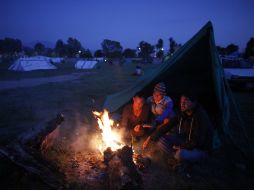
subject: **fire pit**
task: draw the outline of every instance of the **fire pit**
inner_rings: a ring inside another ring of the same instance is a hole
[[[132,147],[127,146],[122,142],[120,133],[118,133],[112,129],[113,121],[109,119],[107,110],[103,113],[94,112],[101,132],[101,139],[96,140],[96,149],[88,149],[85,151],[73,151],[69,150],[62,141],[52,144],[48,140],[48,136],[53,133],[59,128],[64,119],[61,114],[47,124],[46,127],[41,126],[40,130],[31,129],[31,131],[27,132],[3,149],[0,150],[0,153],[8,158],[15,164],[25,169],[28,173],[35,174],[40,178],[48,185],[53,188],[60,188],[58,187],[71,188],[102,189],[110,189],[140,189],[142,185],[142,178],[133,160],[133,152]],[[134,161],[138,163],[139,158]]]
[[[122,140],[119,131],[113,129],[114,122],[110,119],[107,111],[102,112],[104,113],[93,112],[94,116],[96,117],[100,132],[96,139],[89,139],[94,141],[96,149],[88,149],[85,151],[74,151],[60,149],[57,147],[67,147],[67,145],[54,146],[43,154],[44,158],[56,165],[60,172],[64,174],[66,182],[69,186],[81,187],[88,186],[94,189],[104,189],[106,184],[106,189],[140,189],[142,182],[142,178],[133,160],[133,152],[132,147],[126,146]]]
[[[98,149],[103,152],[104,160],[105,165],[106,163],[107,180],[106,178],[107,184],[109,189],[139,189],[142,183],[142,179],[140,174],[138,173],[137,168],[133,160],[133,152],[132,148],[124,144],[121,137],[121,134],[113,130],[112,127],[114,123],[112,119],[110,121],[108,113],[105,109],[103,113],[93,112],[97,119],[99,126],[101,130],[102,140],[101,144],[99,144]]]

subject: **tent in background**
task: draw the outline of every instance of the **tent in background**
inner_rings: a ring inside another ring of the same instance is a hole
[[[203,28],[186,43],[182,47],[177,50],[171,58],[166,58],[162,64],[155,69],[147,73],[128,88],[122,91],[107,97],[104,103],[104,108],[112,112],[119,110],[126,104],[131,101],[132,97],[137,93],[143,94],[145,98],[152,95],[154,85],[162,80],[167,85],[167,94],[174,99],[175,104],[178,104],[180,95],[185,92],[191,92],[197,96],[199,102],[205,107],[217,129],[222,133],[219,134],[224,134],[231,139],[234,144],[240,148],[245,155],[251,155],[253,158],[253,148],[250,143],[237,108],[234,102],[231,91],[224,76],[224,72],[215,44],[212,23],[208,22]]]
[[[95,67],[97,63],[97,61],[92,61],[82,60],[78,60],[75,65],[75,68],[78,69],[91,69],[95,68]]]
[[[105,58],[103,57],[96,57],[92,59],[99,62],[103,62]]]
[[[64,62],[64,58],[60,57],[54,57],[50,58],[50,61],[53,63],[58,64],[62,62],[63,60]]]
[[[56,67],[50,63],[50,58],[43,56],[36,56],[34,57],[20,58],[15,61],[8,69],[14,71],[30,71],[34,70],[49,69],[56,69]]]

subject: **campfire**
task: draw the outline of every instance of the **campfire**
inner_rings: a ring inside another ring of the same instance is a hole
[[[99,134],[97,133],[90,136],[93,138],[85,139],[89,141],[80,141],[76,139],[82,139],[82,134],[76,133],[80,135],[75,138],[76,142],[85,143],[89,144],[87,148],[73,151],[71,148],[67,150],[63,151],[56,150],[57,147],[55,146],[45,152],[44,157],[55,164],[61,173],[63,173],[66,181],[68,185],[74,185],[79,187],[88,186],[92,187],[95,189],[102,189],[106,186],[106,189],[140,189],[142,182],[142,178],[133,160],[133,152],[132,147],[126,146],[122,139],[122,134],[117,126],[111,118],[110,120],[109,112],[105,110],[104,112],[92,112],[97,120],[98,127],[100,130]],[[60,147],[70,147],[69,141],[65,141],[60,143],[63,145]]]
[[[113,151],[123,148],[124,144],[122,141],[121,135],[116,131],[113,130],[112,126],[114,125],[114,121],[109,118],[109,114],[107,110],[103,110],[105,111],[102,113],[94,111],[93,114],[96,116],[99,127],[101,131],[102,140],[100,144],[99,142],[97,145],[98,150],[103,154],[104,151],[108,148],[109,148]]]
[[[94,115],[97,119],[98,124],[101,131],[101,141],[99,140],[95,141],[97,142],[96,146],[97,148],[101,153],[104,157],[105,160],[108,160],[107,155],[112,152],[122,149],[125,146],[123,141],[122,140],[122,136],[120,132],[119,134],[119,130],[115,130],[113,129],[114,123],[114,121],[109,118],[109,114],[107,110],[104,110],[104,112],[98,112],[94,111],[93,113]],[[144,169],[146,165],[150,165],[147,163],[143,163],[148,161],[146,160],[145,160],[141,154],[136,154],[132,148],[133,157],[133,161],[137,166],[140,169]]]
[[[118,131],[114,131],[113,127],[114,121],[110,119],[108,111],[104,110],[103,114],[98,112],[93,112],[97,119],[98,124],[101,131],[102,140],[100,144],[99,142],[97,147],[99,151],[103,154],[104,158],[104,162],[107,167],[107,171],[108,175],[107,182],[109,189],[136,189],[141,187],[142,181],[142,176],[138,173],[137,168],[133,160],[133,152],[132,147],[127,146],[126,147],[122,141],[121,135]]]

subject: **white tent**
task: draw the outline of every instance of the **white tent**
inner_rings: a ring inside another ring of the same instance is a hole
[[[60,63],[65,59],[61,57],[53,57],[55,58],[50,58],[51,62],[56,63],[56,64]]]
[[[91,69],[95,68],[95,67],[97,63],[97,61],[92,61],[82,60],[78,60],[75,65],[75,68],[78,69]]]
[[[44,56],[35,56],[31,57],[26,57],[22,59],[31,60],[44,60],[49,61],[52,59],[50,57]]]
[[[50,58],[43,56],[37,56],[33,57],[25,58],[20,58],[13,63],[8,69],[10,70],[17,71],[28,71],[44,69],[56,69],[56,67],[50,63]]]
[[[105,61],[103,60],[106,58],[102,57],[97,57],[93,59],[99,62]]]

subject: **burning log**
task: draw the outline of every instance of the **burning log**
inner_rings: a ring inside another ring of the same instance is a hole
[[[151,165],[151,159],[147,157],[145,157],[141,154],[135,154],[133,158],[135,163],[139,170],[144,171]]]
[[[133,161],[133,153],[132,148],[128,146],[125,146],[121,149],[116,150],[118,151],[113,151],[109,148],[104,151],[104,161],[107,167],[106,171],[107,175],[107,180],[106,180],[108,188],[108,189],[113,190],[126,190],[124,189],[132,190],[141,189],[142,183],[142,178],[140,174],[139,174]]]
[[[56,168],[44,159],[43,158],[40,151],[43,150],[45,151],[46,143],[48,135],[49,135],[63,122],[64,118],[62,114],[58,114],[56,118],[53,119],[45,125],[41,125],[31,129],[22,134],[15,140],[0,150],[0,155],[6,158],[16,165],[16,166],[20,167],[29,173],[38,176],[45,183],[51,187],[59,189],[63,186],[64,179],[63,178],[56,169]]]

